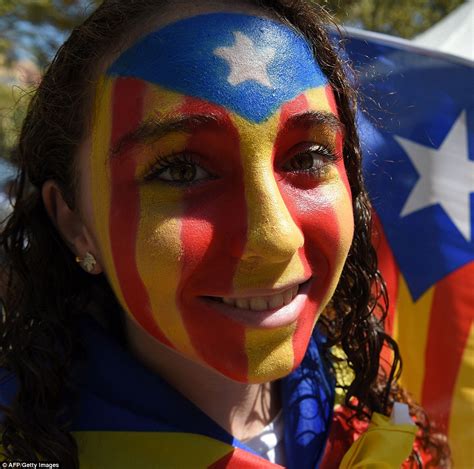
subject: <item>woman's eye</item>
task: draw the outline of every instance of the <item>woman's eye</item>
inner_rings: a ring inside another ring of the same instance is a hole
[[[178,184],[188,185],[201,180],[208,179],[212,176],[195,162],[193,160],[189,155],[179,155],[175,156],[160,158],[153,164],[151,169],[147,171],[144,177],[144,181],[160,180]]]
[[[317,145],[318,146],[311,147],[304,151],[298,153],[291,158],[283,167],[283,170],[294,173],[302,173],[319,174],[332,163],[334,162],[336,158],[330,150],[324,147]]]
[[[321,160],[315,155],[311,152],[304,152],[306,153],[301,153],[292,158],[287,165],[287,169],[294,171],[306,171],[316,168],[314,167],[321,164]]]
[[[160,172],[158,179],[175,182],[188,183],[203,179],[206,179],[209,175],[206,171],[197,165],[193,163],[178,163],[167,168]]]

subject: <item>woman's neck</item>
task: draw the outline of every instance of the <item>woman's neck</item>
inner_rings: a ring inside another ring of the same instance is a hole
[[[253,384],[245,384],[233,381],[214,371],[189,360],[174,352],[152,338],[133,321],[127,317],[125,322],[128,345],[132,353],[151,370],[157,373],[178,391],[192,402],[223,428],[237,438],[243,440],[250,438],[260,433],[265,426],[269,424],[277,414],[281,406],[278,389],[275,383]]]

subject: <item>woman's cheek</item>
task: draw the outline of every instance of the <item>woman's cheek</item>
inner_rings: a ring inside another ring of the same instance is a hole
[[[311,217],[307,221],[310,230],[314,232],[314,241],[310,244],[309,248],[315,250],[320,249],[327,260],[329,273],[326,297],[323,300],[326,305],[332,296],[336,288],[352,242],[354,225],[352,202],[343,180],[339,179],[338,181],[325,187],[322,191],[323,202],[320,211],[315,211],[315,217]]]
[[[308,264],[319,287],[317,293],[318,310],[321,311],[329,301],[336,287],[352,241],[354,225],[352,204],[351,197],[344,179],[345,172],[341,175],[338,168],[334,167],[330,178],[310,190],[299,189],[292,186],[286,186],[282,190],[286,204],[290,207],[296,221],[304,235],[305,243],[301,254],[304,262]]]
[[[154,183],[141,186],[140,192],[140,220],[137,231],[136,250],[136,260],[138,272],[147,293],[152,316],[159,329],[174,347],[192,356],[196,355],[190,346],[177,303],[176,296],[181,277],[181,260],[183,256],[184,248],[181,242],[180,235],[182,225],[183,207],[182,192],[174,188],[170,187],[158,192]]]

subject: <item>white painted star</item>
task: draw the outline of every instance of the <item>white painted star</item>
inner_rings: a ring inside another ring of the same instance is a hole
[[[272,85],[267,70],[268,65],[272,62],[276,54],[276,50],[270,47],[258,49],[250,38],[241,32],[234,32],[235,44],[230,47],[219,47],[214,50],[215,55],[226,60],[229,65],[231,70],[227,81],[234,86],[249,80],[253,80],[271,89]]]
[[[419,210],[439,203],[451,220],[467,241],[471,241],[470,193],[474,192],[474,162],[468,158],[468,150],[466,113],[462,112],[452,127],[439,148],[435,149],[416,143],[401,137],[394,137],[403,148],[416,168],[420,177],[410,194],[399,216],[403,217]]]

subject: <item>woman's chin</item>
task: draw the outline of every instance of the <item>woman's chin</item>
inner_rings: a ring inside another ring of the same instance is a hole
[[[255,384],[255,385],[268,383],[284,378],[290,374],[294,370],[288,370],[277,369],[273,370],[269,370],[265,373],[261,372],[262,373],[250,375],[240,374],[234,370],[229,370],[229,373],[220,371],[219,374],[232,381],[237,383],[244,384]]]

